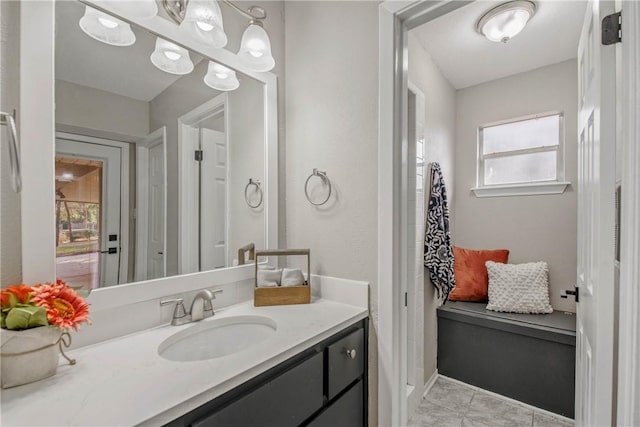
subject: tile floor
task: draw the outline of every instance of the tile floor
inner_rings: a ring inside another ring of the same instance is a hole
[[[574,424],[562,419],[556,418],[521,405],[514,403],[447,379],[440,376],[434,385],[422,401],[416,412],[409,422],[409,427],[553,427],[570,427]]]

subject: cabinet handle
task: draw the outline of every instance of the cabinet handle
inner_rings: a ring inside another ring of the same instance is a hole
[[[356,350],[354,349],[348,350],[350,349],[346,349],[345,352],[346,356],[352,359],[355,359],[356,357]]]

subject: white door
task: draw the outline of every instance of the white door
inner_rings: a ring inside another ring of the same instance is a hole
[[[226,266],[227,255],[226,228],[227,156],[226,137],[225,133],[203,128],[201,132],[201,148],[203,152],[203,159],[200,164],[201,170],[201,198],[200,209],[201,217],[200,238],[201,246],[200,251],[201,271],[205,271]]]
[[[147,249],[147,279],[161,278],[165,276],[165,191],[164,144],[158,144],[149,149],[149,163],[148,178],[149,182],[148,203],[149,208],[147,230],[148,234]]]
[[[100,287],[109,286],[120,283],[120,256],[121,226],[120,222],[121,214],[121,149],[117,147],[62,139],[58,138],[56,142],[56,157],[75,158],[79,160],[94,160],[102,162],[100,219],[99,234],[99,255],[95,258],[99,259],[99,278],[98,283]],[[86,260],[82,262],[94,262],[91,260]],[[58,278],[65,279],[58,274]]]
[[[576,392],[576,426],[612,425],[613,390],[612,385],[613,371],[614,261],[615,165],[615,46],[601,46],[601,22],[603,17],[614,12],[614,3],[594,0],[588,4],[578,50],[579,80],[578,157],[578,258],[577,285],[579,289],[579,300],[577,307]]]

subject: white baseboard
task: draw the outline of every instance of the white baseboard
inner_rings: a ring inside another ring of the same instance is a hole
[[[533,406],[511,398],[474,386],[452,378],[437,374],[436,370],[437,377],[441,377],[444,379],[467,387],[493,396],[512,403],[520,405],[533,410],[536,412],[544,414],[564,421],[573,423],[575,421],[573,419],[548,411],[544,409]]]
[[[435,383],[438,377],[439,377],[438,370],[436,369],[431,376],[427,382],[425,383],[422,397],[424,398],[431,389]]]

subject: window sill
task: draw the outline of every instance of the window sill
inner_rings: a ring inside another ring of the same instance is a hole
[[[569,182],[544,182],[540,183],[517,184],[505,185],[501,185],[471,188],[476,197],[480,198],[489,197],[502,197],[517,196],[540,195],[545,195],[562,194],[571,183]]]

